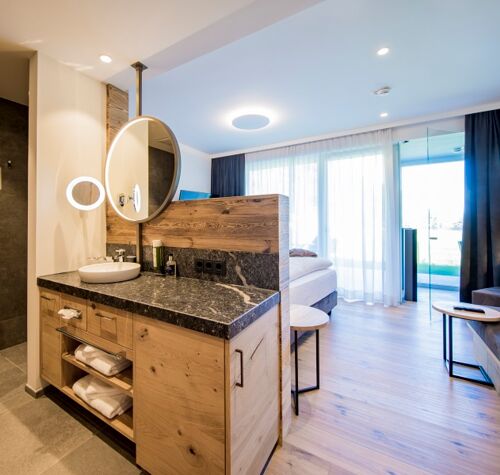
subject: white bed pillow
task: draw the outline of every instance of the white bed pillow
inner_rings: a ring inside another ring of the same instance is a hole
[[[326,269],[332,266],[332,262],[330,260],[317,257],[291,257],[289,266],[290,276],[290,282],[316,271]]]

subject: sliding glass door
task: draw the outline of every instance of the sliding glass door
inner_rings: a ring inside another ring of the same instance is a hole
[[[464,193],[464,168],[463,155],[464,133],[450,132],[428,129],[427,137],[401,142],[400,147],[402,205],[402,226],[417,229],[417,272],[418,300],[428,302],[430,310],[433,300],[458,300]]]

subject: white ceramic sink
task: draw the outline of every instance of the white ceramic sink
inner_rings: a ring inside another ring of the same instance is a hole
[[[107,263],[102,263],[87,265],[79,268],[78,272],[82,281],[89,283],[115,283],[130,280],[136,278],[140,272],[140,264],[127,262],[105,262]]]

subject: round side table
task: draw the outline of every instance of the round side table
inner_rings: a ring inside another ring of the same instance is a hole
[[[453,319],[456,318],[467,320],[477,321],[485,323],[492,323],[500,321],[500,312],[494,309],[488,307],[460,302],[436,302],[431,306],[437,311],[443,314],[443,359],[448,368],[449,377],[453,377],[489,386],[493,386],[491,379],[481,365],[457,361],[453,359]],[[453,369],[455,365],[478,369],[483,377],[483,379],[471,378],[454,373]],[[480,313],[457,309],[456,307],[462,307],[483,310],[485,313]],[[449,341],[447,346],[447,332]],[[448,333],[447,330],[447,320],[448,322]]]
[[[319,330],[329,324],[329,316],[324,312],[315,308],[302,305],[292,304],[290,307],[290,327],[294,334],[295,362],[295,389],[291,390],[294,398],[295,414],[299,415],[299,394],[319,389],[320,387],[320,359],[319,336]],[[299,389],[298,352],[298,331],[312,331],[314,330],[316,334],[316,385]]]

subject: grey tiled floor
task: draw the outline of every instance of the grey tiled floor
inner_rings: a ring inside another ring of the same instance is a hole
[[[26,379],[26,344],[22,344],[0,351],[0,475],[62,474],[89,475],[140,474],[140,470],[48,398],[44,397],[35,400],[24,391]]]

